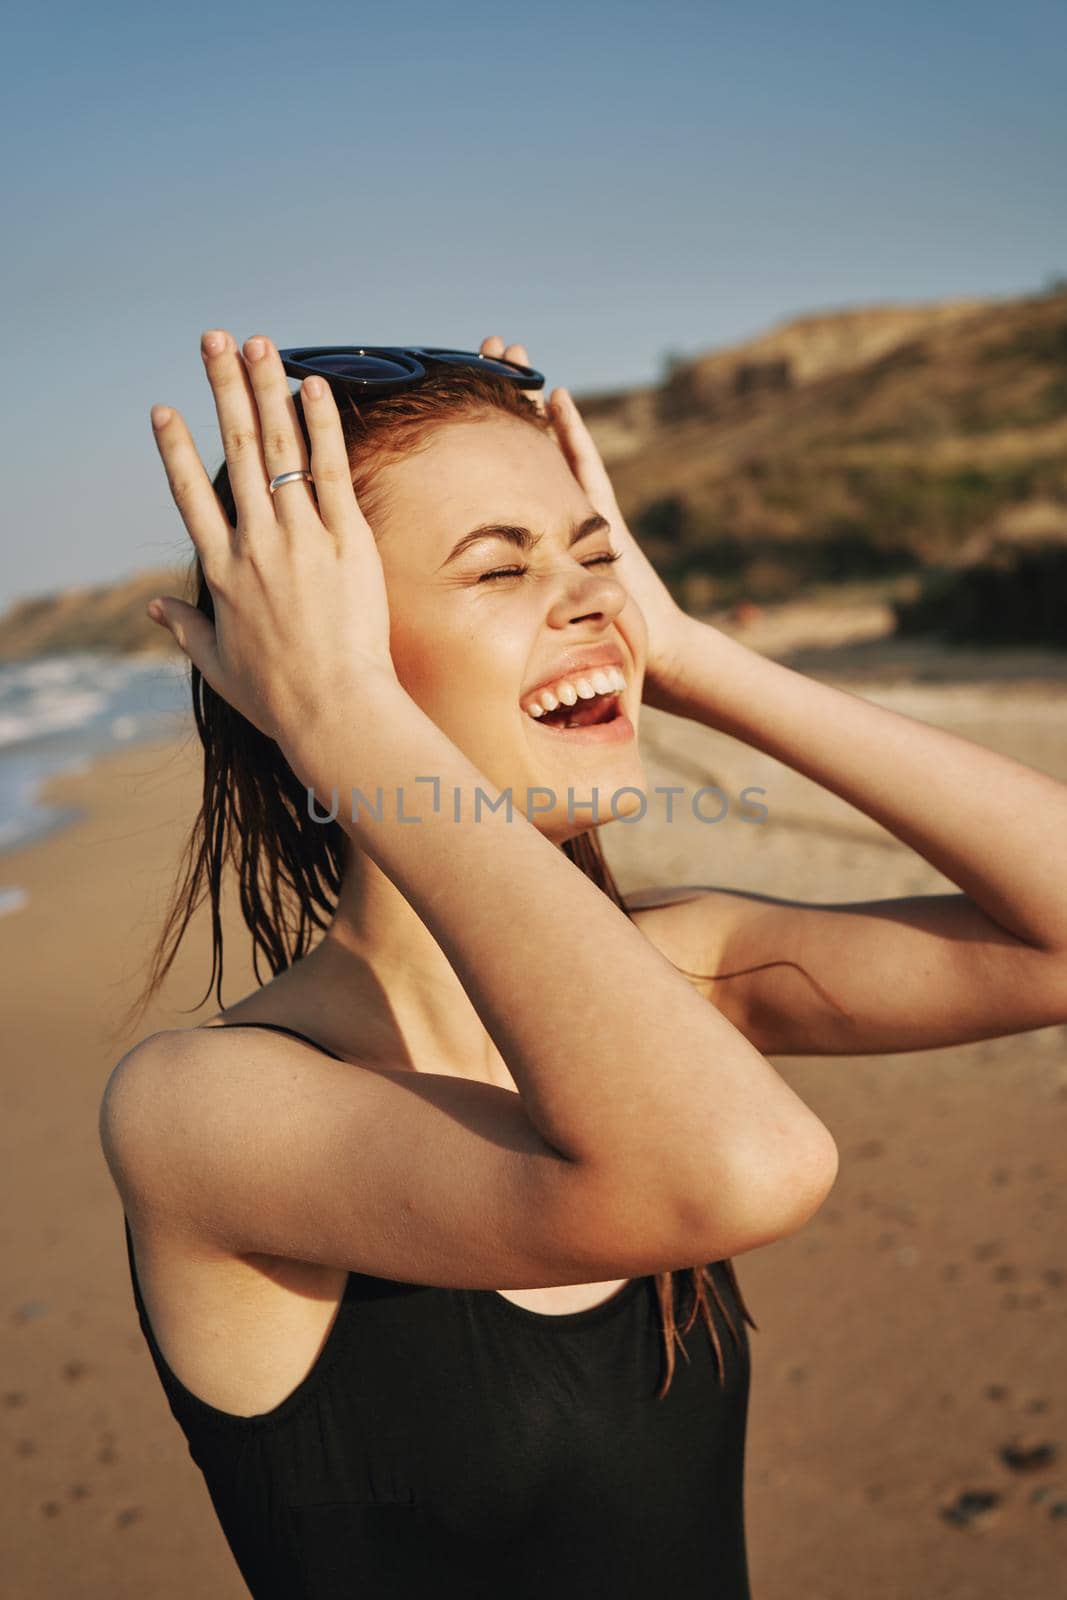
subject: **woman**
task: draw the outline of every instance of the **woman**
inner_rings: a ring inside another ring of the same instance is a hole
[[[218,896],[227,853],[239,869],[242,911],[274,977],[202,1026],[150,1035],[117,1064],[101,1105],[101,1140],[123,1202],[141,1329],[245,1579],[255,1596],[414,1595],[434,1584],[476,1595],[636,1595],[658,1578],[685,1594],[747,1595],[741,1486],[749,1366],[744,1308],[728,1258],[802,1228],[832,1188],[838,1159],[831,1133],[770,1066],[769,1054],[896,1051],[1037,1028],[1067,1017],[1067,912],[1062,891],[1067,792],[1037,772],[759,658],[677,609],[626,529],[593,443],[565,390],[543,411],[510,379],[529,376],[525,349],[485,340],[485,366],[431,367],[421,382],[370,402],[310,376],[295,401],[275,347],[215,333],[202,346],[227,458],[213,489],[178,414],[155,407],[156,442],[197,555],[197,606],[166,596],[156,611],[191,661],[206,792],[159,982],[203,888],[211,890],[221,1008]],[[869,813],[961,885],[960,894],[855,906],[809,906],[712,888],[664,890],[623,906],[595,842],[604,796],[625,816],[645,787],[634,733],[642,698],[766,749]],[[715,1355],[688,1340],[699,1307]],[[692,1294],[682,1334],[676,1326],[684,1271]]]

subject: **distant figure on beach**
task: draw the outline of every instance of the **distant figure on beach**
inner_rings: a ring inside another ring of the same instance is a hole
[[[680,609],[629,532],[596,446],[566,389],[548,397],[524,347],[492,336],[476,352],[348,345],[291,350],[215,330],[201,340],[226,461],[211,481],[179,413],[158,405],[151,416],[166,476],[195,550],[193,602],[165,595],[148,608],[186,655],[204,764],[203,801],[137,1011],[157,992],[200,901],[212,909],[214,1016],[143,1037],[113,1069],[100,1108],[100,1140],[123,1206],[133,1296],[152,1361],[245,1582],[257,1600],[427,1596],[528,1597],[749,1596],[743,1490],[751,1318],[731,1259],[802,1230],[830,1194],[839,1168],[834,1134],[782,1078],[771,1058],[908,1052],[1067,1022],[1067,788],[1020,763],[775,663]],[[812,904],[716,884],[659,884],[623,897],[602,854],[599,828],[636,817],[647,783],[637,739],[642,703],[721,731],[787,764],[873,818],[959,886],[958,892],[849,904]],[[220,904],[235,890],[254,948],[258,988],[225,1006]]]

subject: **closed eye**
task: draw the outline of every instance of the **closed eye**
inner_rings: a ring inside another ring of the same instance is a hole
[[[493,570],[479,576],[478,582],[483,582],[499,578],[514,576],[520,577],[530,570],[527,564],[522,565]],[[588,567],[598,564],[610,564],[620,559],[622,552],[614,551],[596,556],[581,564]]]

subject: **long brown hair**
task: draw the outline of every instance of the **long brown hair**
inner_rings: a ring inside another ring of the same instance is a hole
[[[222,1011],[223,941],[220,906],[226,862],[236,870],[242,915],[252,937],[254,975],[262,985],[261,957],[274,977],[311,951],[314,931],[327,929],[337,905],[350,842],[337,820],[326,823],[309,818],[306,793],[276,745],[211,689],[197,668],[189,662],[193,712],[204,755],[202,804],[187,837],[182,864],[144,986],[127,1012],[127,1026],[141,1014],[169,971],[192,915],[207,895],[211,904],[212,968],[201,1006],[213,987]],[[478,419],[504,411],[549,434],[552,423],[517,386],[482,369],[449,367],[417,388],[368,402],[345,396],[338,402],[357,498],[371,526],[382,504],[375,476],[381,465],[419,449],[442,422]],[[714,1348],[720,1384],[726,1380],[722,1349],[707,1295],[709,1287],[738,1347],[741,1340],[707,1263],[689,1268],[693,1306],[681,1332],[689,1333],[699,1310]],[[597,827],[562,843],[566,856],[629,917],[628,909],[602,852]],[[673,1380],[676,1347],[690,1360],[675,1320],[673,1272],[655,1274],[665,1349],[665,1376],[657,1397],[664,1398]],[[187,575],[189,601],[213,621],[214,604],[197,554]],[[225,461],[212,482],[231,527],[238,521]],[[730,1259],[722,1263],[745,1321],[758,1328],[745,1304]],[[311,447],[298,393],[293,401],[310,457]]]

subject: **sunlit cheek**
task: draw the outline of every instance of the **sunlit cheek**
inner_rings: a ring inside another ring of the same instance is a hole
[[[419,597],[402,583],[390,583],[386,572],[389,610],[389,646],[394,667],[402,686],[421,705],[432,695],[439,681],[447,675],[447,668],[442,666],[450,660],[450,647],[430,609],[419,602]]]
[[[500,681],[499,667],[494,672],[492,657],[466,631],[435,628],[429,617],[416,618],[410,611],[401,621],[391,622],[390,649],[399,682],[412,699],[462,746],[470,742],[463,735],[501,715],[501,701],[493,686]]]
[[[405,653],[402,664],[397,664],[397,673],[401,683],[411,697],[436,720],[447,721],[451,713],[461,711],[464,701],[463,680],[448,652],[444,649],[427,651],[423,640],[418,650]]]

